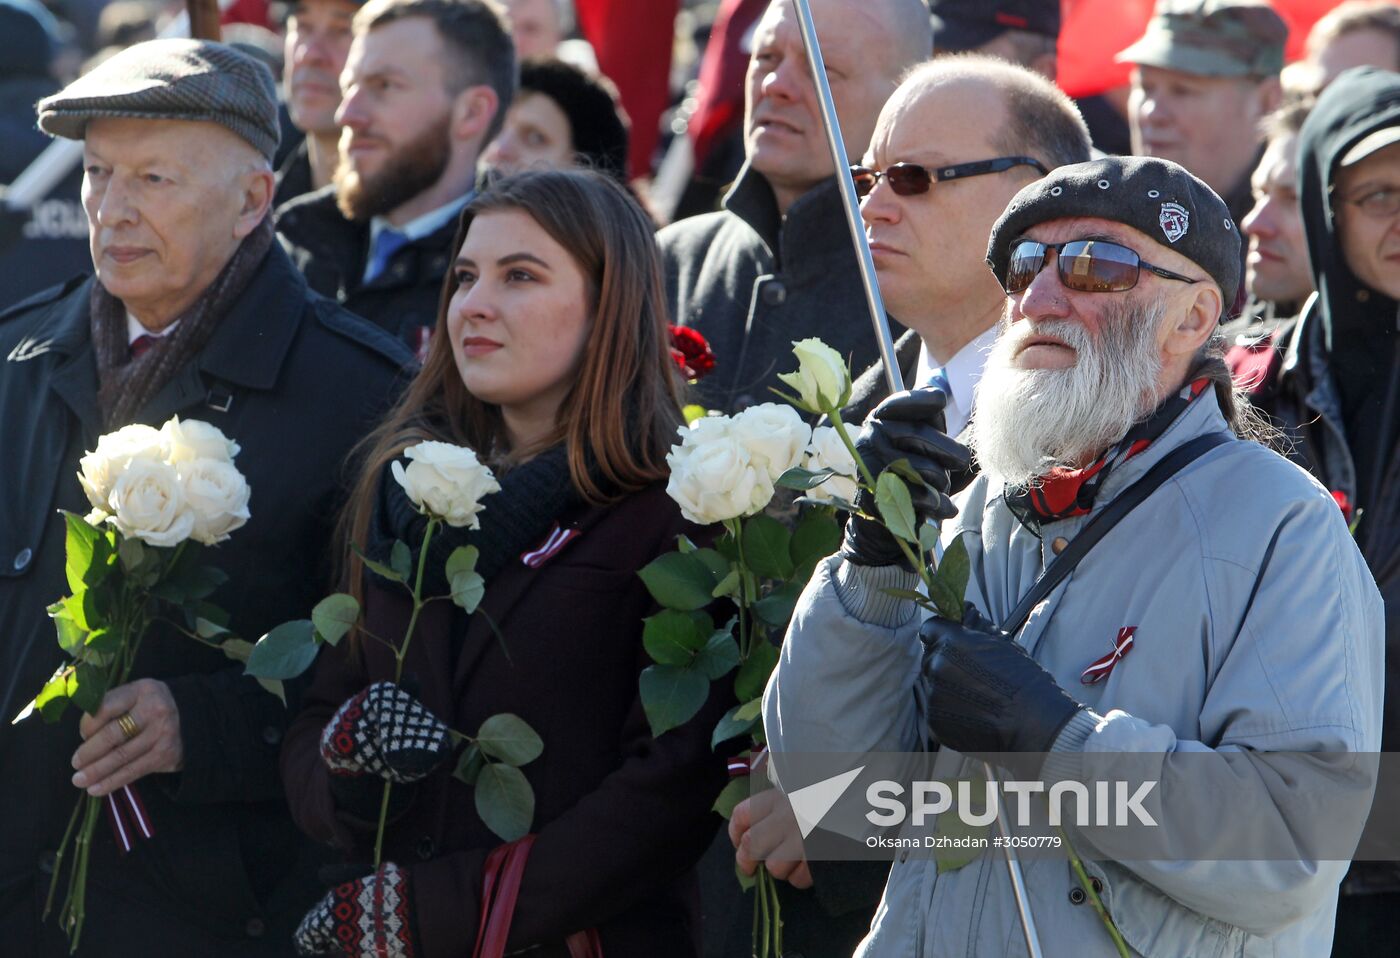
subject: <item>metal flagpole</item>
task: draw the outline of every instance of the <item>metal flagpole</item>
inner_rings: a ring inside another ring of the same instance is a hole
[[[872,256],[866,236],[853,181],[848,168],[848,161],[812,15],[808,0],[795,0],[798,17],[811,75],[817,90],[825,132],[836,172],[844,213],[857,255],[860,274],[890,393],[902,392],[905,387],[901,379],[892,337],[876,278]]]
[[[817,92],[823,124],[835,170],[843,208],[857,257],[861,278],[889,389],[893,393],[902,391],[905,387],[901,379],[893,342],[882,300],[852,178],[832,94],[826,73],[809,0],[793,0],[807,56],[810,74]],[[1009,875],[1030,958],[1042,958],[1042,952],[1018,856],[1008,840],[1003,847]],[[1003,837],[1010,838],[1004,810],[998,800],[998,827]],[[998,780],[990,764],[984,764],[984,773],[990,788],[998,789]]]

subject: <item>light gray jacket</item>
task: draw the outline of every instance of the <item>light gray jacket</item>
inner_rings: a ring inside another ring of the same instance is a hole
[[[1062,753],[1137,752],[1160,756],[1160,825],[1206,836],[1239,822],[1184,783],[1173,759],[1191,751],[1245,759],[1219,772],[1252,831],[1277,848],[1304,841],[1324,808],[1368,809],[1375,778],[1344,761],[1319,759],[1307,789],[1295,789],[1270,763],[1269,752],[1374,752],[1379,749],[1384,631],[1380,596],[1332,497],[1302,470],[1257,444],[1236,440],[1209,450],[1132,511],[1034,611],[1018,639],[1070,694],[1089,707],[1066,726],[1053,747]],[[764,702],[765,727],[779,777],[784,752],[895,752],[917,750],[927,737],[916,607],[881,593],[882,586],[911,587],[911,573],[849,566],[832,557],[818,570],[801,598]],[[1104,902],[1133,951],[1146,956],[1316,956],[1329,954],[1339,884],[1347,863],[1311,860],[1301,851],[1295,861],[1114,861],[1113,848],[1097,848],[1085,866],[1104,883]],[[993,852],[941,876],[930,860],[896,861],[861,956],[1016,956],[1026,954],[1001,853]],[[1070,518],[1045,527],[1041,540],[1011,516],[996,484],[982,475],[959,497],[960,516],[944,525],[944,543],[966,530],[972,571],[967,598],[995,622],[1003,620],[1051,559],[1056,538],[1072,539],[1090,517]],[[1114,948],[1090,905],[1071,902],[1075,879],[1065,861],[1041,856],[1023,863],[1045,954],[1111,958]],[[1227,428],[1213,394],[1207,391],[1147,450],[1117,467],[1098,494],[1097,512],[1178,444]],[[1108,651],[1120,627],[1136,626],[1135,646],[1102,683],[1082,685],[1081,670]],[[939,779],[968,773],[968,759],[944,749],[934,773]]]

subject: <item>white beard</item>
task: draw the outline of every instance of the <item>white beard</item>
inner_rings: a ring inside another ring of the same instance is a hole
[[[1055,468],[1079,468],[1111,446],[1156,406],[1156,389],[1162,364],[1155,338],[1166,308],[1160,303],[1138,303],[1125,298],[1105,312],[1098,336],[1091,336],[1080,323],[1070,320],[1037,322],[1004,320],[976,391],[970,442],[981,471],[1011,487],[1028,488]],[[1076,350],[1076,364],[1066,369],[1024,369],[1013,364],[1025,341],[1033,335],[1053,335]]]

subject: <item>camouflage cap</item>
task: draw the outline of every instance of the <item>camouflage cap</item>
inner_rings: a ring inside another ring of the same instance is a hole
[[[1270,76],[1278,74],[1284,64],[1284,46],[1288,36],[1288,27],[1278,13],[1261,0],[1159,0],[1143,37],[1116,55],[1116,61],[1156,67],[1198,75],[1223,77]]]
[[[220,124],[244,139],[271,161],[280,138],[276,86],[269,69],[248,55],[218,42],[184,39],[157,39],[136,44],[114,55],[58,93],[38,101],[39,127],[50,135],[83,140],[89,120],[105,117],[204,121]]]

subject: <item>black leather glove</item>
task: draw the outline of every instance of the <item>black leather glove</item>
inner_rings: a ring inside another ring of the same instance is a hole
[[[297,953],[303,956],[343,954],[355,958],[411,958],[418,953],[409,872],[390,862],[384,862],[377,871],[338,884],[306,914],[294,933],[293,940]]]
[[[925,647],[923,672],[929,689],[929,727],[940,743],[970,756],[994,753],[1032,753],[1025,763],[1008,762],[999,754],[997,759],[1015,772],[1034,777],[1060,731],[1084,707],[1065,692],[1050,674],[1010,636],[992,627],[969,602],[961,624],[936,616],[925,620],[919,633]]]
[[[885,400],[870,413],[854,445],[873,476],[877,477],[889,464],[905,458],[929,486],[909,486],[917,527],[929,519],[948,519],[958,513],[948,497],[951,490],[949,472],[969,468],[970,452],[945,434],[943,411],[947,396],[940,390],[929,388],[898,393]],[[907,561],[894,536],[881,523],[853,514],[847,520],[841,558],[856,564],[874,566],[903,564]],[[879,515],[873,495],[862,488],[855,502],[859,509],[871,515]]]

